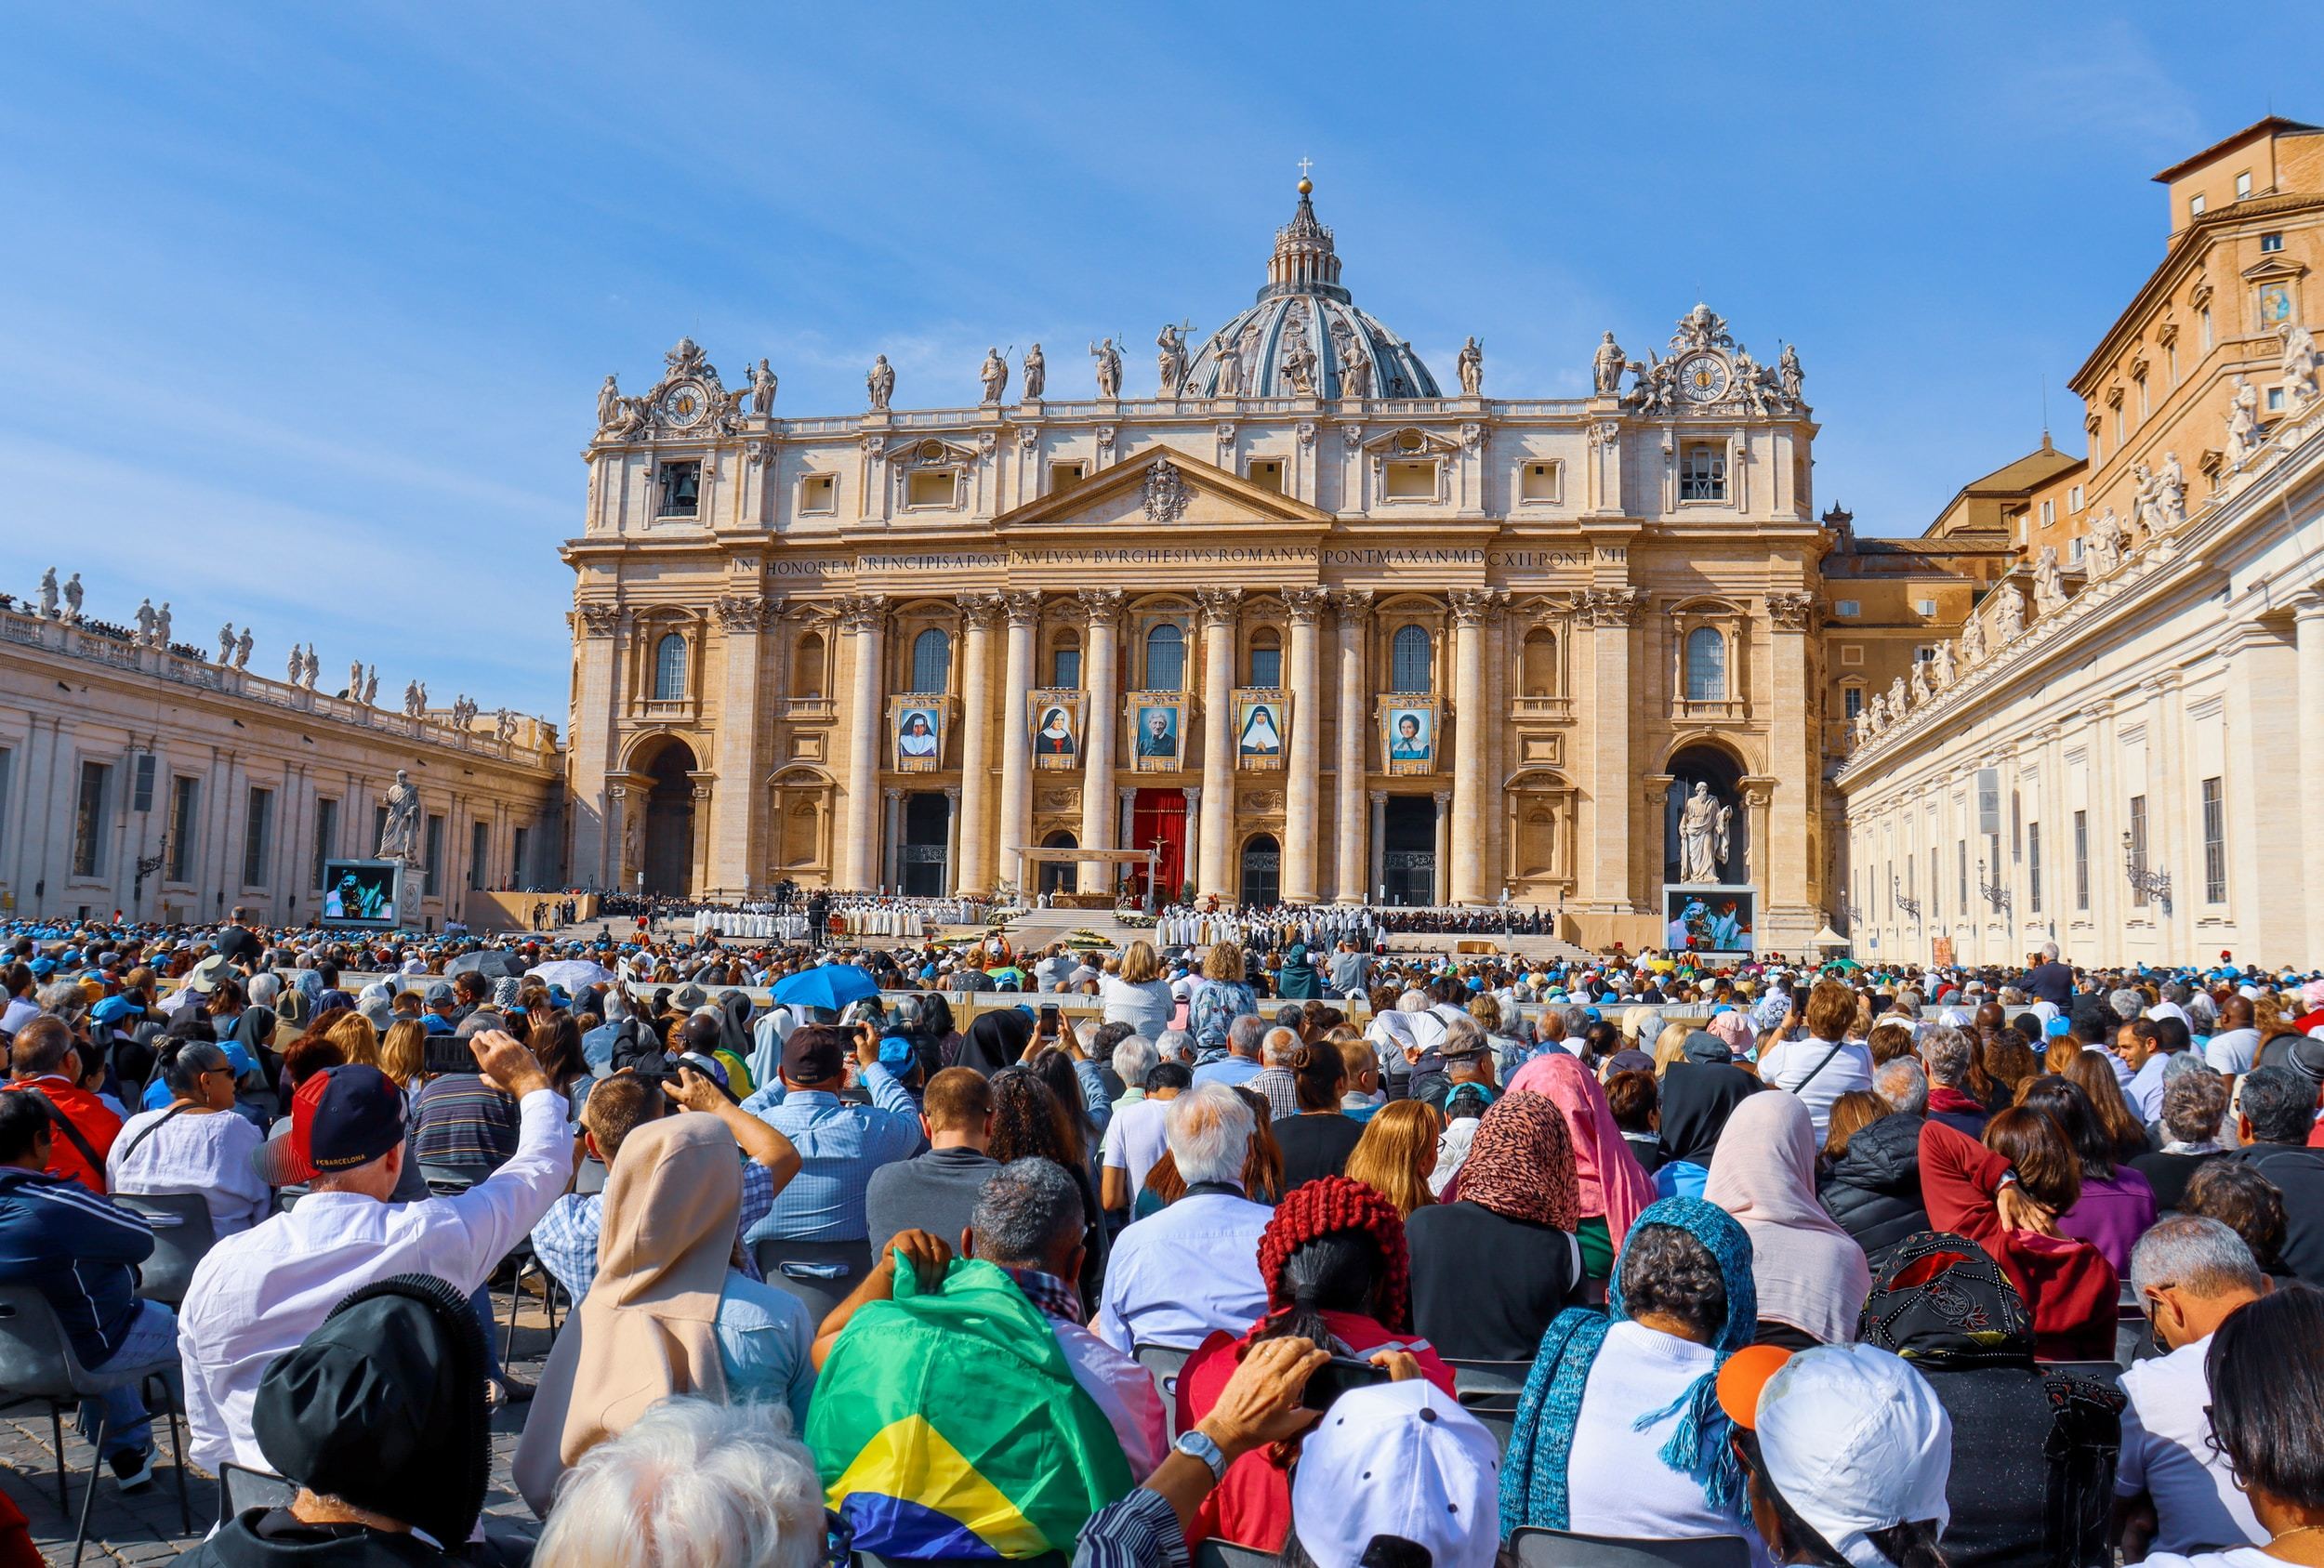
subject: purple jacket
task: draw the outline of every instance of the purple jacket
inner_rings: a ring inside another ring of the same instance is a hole
[[[2137,1241],[2156,1220],[2157,1207],[2154,1193],[2145,1176],[2126,1165],[2119,1165],[2111,1180],[2083,1179],[2080,1200],[2059,1219],[2059,1230],[2063,1235],[2086,1242],[2103,1254],[2120,1278],[2128,1279],[2131,1254]]]

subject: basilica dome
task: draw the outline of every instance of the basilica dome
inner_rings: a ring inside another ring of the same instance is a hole
[[[1340,268],[1330,230],[1318,223],[1311,202],[1312,184],[1302,178],[1298,206],[1291,222],[1277,232],[1267,284],[1259,291],[1256,304],[1220,326],[1195,356],[1182,384],[1181,395],[1196,399],[1224,396],[1410,399],[1441,396],[1432,374],[1408,344],[1353,304],[1340,281]]]

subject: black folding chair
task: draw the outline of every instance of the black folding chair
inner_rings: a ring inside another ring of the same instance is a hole
[[[115,1206],[143,1215],[154,1232],[155,1247],[139,1270],[139,1297],[176,1308],[182,1302],[195,1267],[216,1242],[214,1224],[204,1193],[115,1194]]]
[[[1675,1539],[1661,1539],[1605,1536],[1524,1526],[1511,1536],[1509,1544],[1520,1568],[1749,1568],[1750,1550],[1741,1536],[1724,1535]]]
[[[1180,1374],[1191,1352],[1185,1350],[1149,1344],[1139,1344],[1134,1347],[1134,1359],[1150,1373],[1162,1402],[1166,1426],[1166,1435],[1172,1441],[1177,1436],[1175,1397]]]
[[[752,1245],[752,1254],[766,1283],[800,1299],[808,1310],[811,1324],[816,1326],[868,1276],[874,1264],[867,1239],[836,1242],[809,1242],[781,1238],[764,1238]]]
[[[229,1462],[219,1465],[219,1527],[224,1527],[251,1509],[285,1507],[297,1494],[297,1484],[283,1477]]]

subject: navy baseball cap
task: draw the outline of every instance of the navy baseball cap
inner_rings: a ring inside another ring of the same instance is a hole
[[[405,1110],[402,1091],[378,1068],[364,1064],[348,1064],[329,1069],[310,1078],[294,1096],[291,1133],[264,1145],[253,1164],[263,1179],[275,1186],[311,1181],[316,1176],[354,1169],[384,1156],[404,1140]]]

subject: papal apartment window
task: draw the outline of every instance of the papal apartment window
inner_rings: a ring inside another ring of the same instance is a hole
[[[2199,193],[2191,197],[2188,203],[2190,218],[2200,217],[2206,209],[2207,200],[2204,195]]]
[[[1916,663],[1928,664],[1934,662],[1937,652],[1936,645],[1920,645],[1913,651]]]
[[[809,474],[800,479],[799,509],[804,514],[830,514],[837,510],[837,476],[828,474]]]
[[[2029,913],[2040,914],[2042,906],[2042,870],[2040,827],[2039,823],[2029,823],[2027,829],[2027,861],[2028,879]]]
[[[699,501],[700,466],[699,460],[671,460],[661,463],[657,468],[658,490],[657,515],[664,517],[693,516],[696,514]]]
[[[86,761],[82,762],[73,819],[73,872],[78,877],[102,876],[105,863],[105,842],[112,767],[101,762]]]
[[[2234,191],[2236,199],[2240,200],[2248,198],[2251,194],[2252,185],[2252,174],[2249,171],[2240,171],[2234,176]]]
[[[2084,488],[2079,484],[2069,488],[2069,510],[2078,512],[2084,509]]]
[[[1844,717],[1852,721],[1862,714],[1864,704],[1864,692],[1862,687],[1851,685],[1842,689]]]
[[[242,872],[242,884],[248,887],[269,886],[267,871],[271,843],[272,790],[254,787],[248,791]]]
[[[2226,864],[2225,855],[2225,835],[2223,781],[2218,776],[2201,780],[2200,792],[2204,840],[2205,896],[2206,903],[2218,904],[2226,902]]]
[[[2280,252],[2283,248],[2283,235],[2279,232],[2269,232],[2260,235],[2260,250],[2265,254]]]
[[[1835,601],[1834,612],[1838,617],[1858,617],[1861,613],[1860,600],[1843,599]]]
[[[2213,335],[2212,316],[2208,309],[2200,311],[2199,321],[2202,351],[2208,353],[2213,346]]]
[[[1686,448],[1682,473],[1680,498],[1684,501],[1719,501],[1725,499],[1725,455],[1723,448],[1708,443],[1697,443]]]
[[[1283,460],[1277,458],[1253,458],[1248,465],[1247,477],[1253,485],[1280,494],[1285,490],[1285,471]]]
[[[2070,562],[2079,564],[2083,558],[2085,547],[2085,539],[2081,536],[2077,536],[2070,541],[2068,558]]]
[[[166,876],[171,882],[185,883],[192,880],[200,781],[194,777],[178,776],[172,780]]]
[[[2134,796],[2129,799],[2129,857],[2133,870],[2138,875],[2139,882],[2132,890],[2132,905],[2143,909],[2148,905],[2149,898],[2143,883],[2147,865],[2147,827],[2146,800],[2144,796]]]
[[[2280,412],[2285,405],[2285,392],[2282,387],[2272,387],[2266,389],[2265,404],[2267,411],[2271,413]]]
[[[1520,481],[1520,500],[1528,503],[1552,503],[1560,499],[1560,466],[1553,462],[1529,462],[1522,467]]]
[[[2075,892],[2075,909],[2086,913],[2090,908],[2089,845],[2087,810],[2077,810],[2072,816]]]

